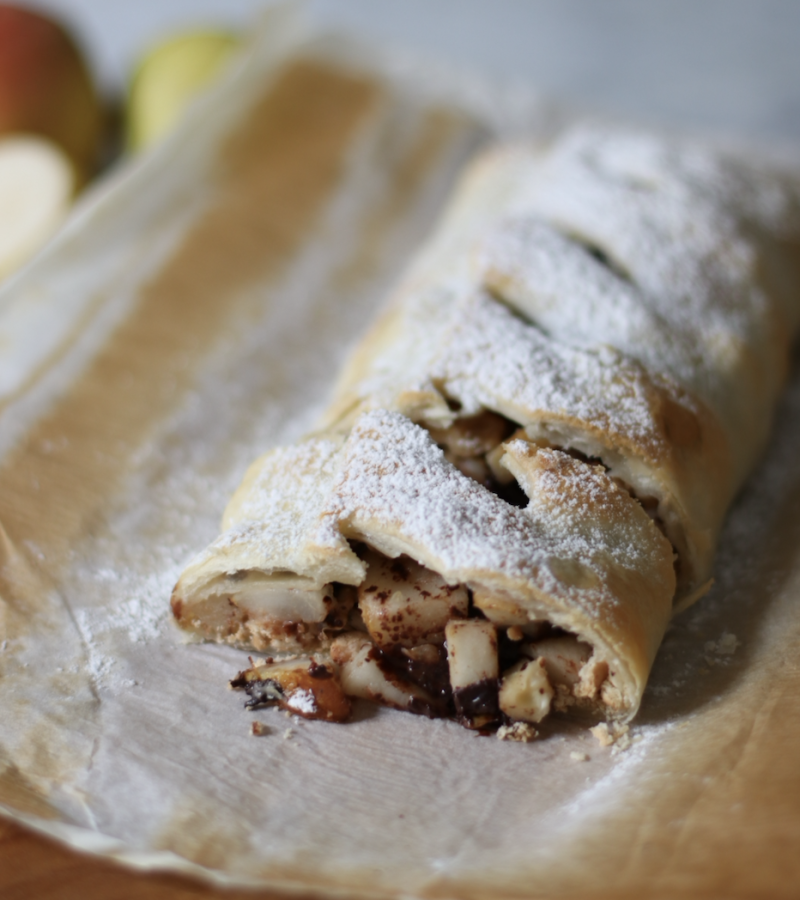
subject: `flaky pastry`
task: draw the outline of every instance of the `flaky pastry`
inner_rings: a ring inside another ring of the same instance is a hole
[[[525,740],[551,711],[581,711],[594,717],[628,721],[637,713],[656,652],[672,614],[700,597],[710,586],[714,553],[726,509],[764,447],[800,313],[797,187],[787,175],[690,142],[593,125],[573,128],[547,147],[519,144],[490,151],[469,167],[437,231],[349,361],[319,430],[294,446],[273,449],[251,467],[225,512],[222,535],[187,566],[173,592],[172,609],[179,625],[198,639],[224,641],[272,654],[235,678],[255,705],[276,702],[302,715],[339,720],[349,713],[349,697],[362,697]]]

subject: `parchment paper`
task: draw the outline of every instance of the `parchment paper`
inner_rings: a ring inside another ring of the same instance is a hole
[[[712,594],[675,621],[662,648],[629,749],[602,748],[579,726],[557,721],[534,744],[518,745],[476,736],[456,725],[363,706],[347,726],[297,720],[274,710],[249,713],[226,685],[247,657],[231,648],[184,644],[168,613],[169,590],[189,557],[215,536],[223,507],[250,460],[270,446],[292,440],[314,423],[342,360],[431,226],[463,161],[491,136],[524,129],[541,137],[557,125],[557,113],[533,97],[513,96],[376,55],[352,42],[310,37],[285,8],[274,13],[252,52],[165,146],[122,172],[87,199],[59,240],[0,294],[0,801],[4,812],[84,849],[144,867],[191,871],[216,880],[323,894],[486,897],[675,895],[793,896],[800,869],[800,448],[800,369],[793,374],[768,456],[729,517]],[[265,736],[250,736],[253,718],[267,726]]]

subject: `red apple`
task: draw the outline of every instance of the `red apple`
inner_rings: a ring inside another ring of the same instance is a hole
[[[82,173],[89,175],[96,165],[102,124],[101,105],[85,61],[74,40],[64,27],[43,15],[27,9],[0,3],[0,135],[25,132],[41,135],[61,146]]]

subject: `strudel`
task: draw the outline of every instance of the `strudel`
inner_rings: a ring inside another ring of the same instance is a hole
[[[700,597],[710,586],[715,548],[727,508],[764,447],[800,313],[798,185],[789,174],[682,139],[591,125],[571,128],[547,146],[519,144],[492,149],[470,165],[439,227],[343,371],[332,404],[318,430],[293,446],[275,448],[253,464],[225,512],[221,536],[186,567],[171,596],[175,619],[193,638],[226,642],[266,653],[232,681],[248,692],[250,706],[274,703],[311,718],[346,719],[357,697],[526,740],[549,712],[568,712],[625,722],[637,713],[656,652],[672,615]]]

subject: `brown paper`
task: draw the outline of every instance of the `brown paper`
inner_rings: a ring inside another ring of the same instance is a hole
[[[0,803],[4,811],[78,847],[145,867],[199,872],[210,879],[332,894],[485,897],[580,896],[793,896],[800,873],[800,703],[800,370],[792,378],[769,453],[730,515],[711,596],[676,620],[660,652],[643,708],[626,741],[603,749],[580,725],[555,721],[533,745],[512,744],[474,735],[454,724],[363,706],[347,726],[299,720],[275,710],[248,712],[226,681],[245,665],[246,653],[225,647],[184,644],[168,613],[169,592],[184,563],[216,534],[221,511],[252,457],[307,430],[323,407],[341,362],[432,225],[462,164],[493,132],[524,126],[541,134],[550,120],[537,104],[506,103],[506,127],[475,85],[459,91],[346,44],[308,40],[279,15],[248,58],[165,146],[123,172],[86,202],[59,240],[1,293],[0,310]],[[250,736],[254,719],[266,727],[263,737]]]

